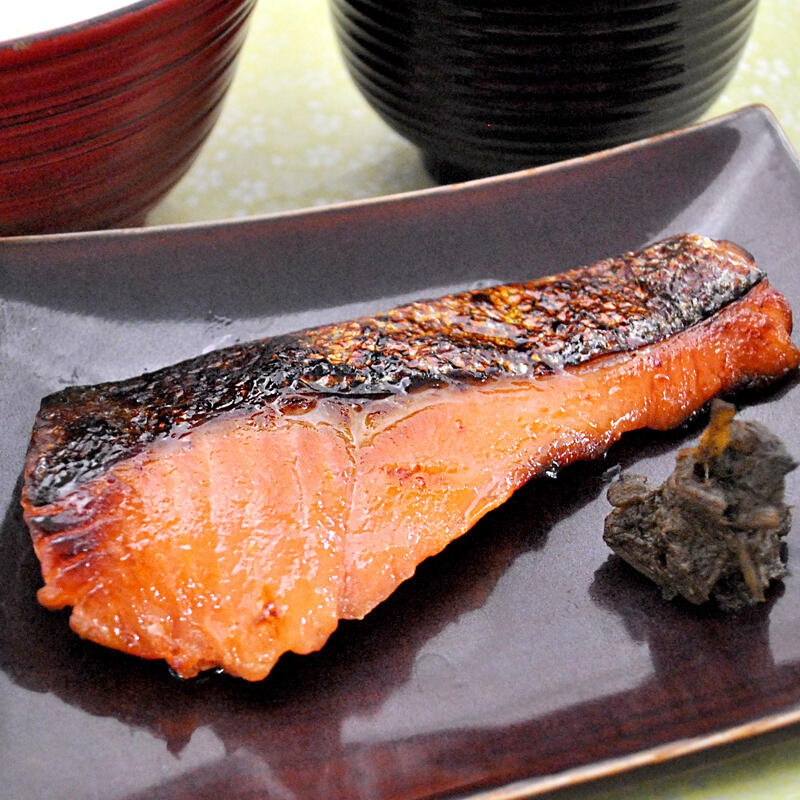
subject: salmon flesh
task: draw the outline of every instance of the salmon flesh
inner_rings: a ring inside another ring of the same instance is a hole
[[[531,478],[554,465],[599,456],[626,431],[643,427],[665,429],[679,424],[719,392],[780,377],[798,365],[800,355],[790,340],[791,310],[745,252],[729,243],[686,234],[600,263],[524,284],[510,284],[409,304],[375,316],[225,348],[130,380],[66,389],[44,399],[35,422],[26,464],[22,503],[45,582],[37,597],[49,609],[72,606],[71,627],[83,637],[148,659],[164,659],[183,677],[216,667],[249,680],[263,679],[284,651],[305,653],[320,649],[342,618],[361,618],[413,574],[418,563],[441,550]]]

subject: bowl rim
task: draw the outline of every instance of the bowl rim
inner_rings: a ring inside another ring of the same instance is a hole
[[[135,16],[159,5],[174,5],[181,0],[128,0],[125,4],[106,12],[94,15],[76,22],[45,29],[30,34],[26,34],[8,39],[0,39],[0,59],[5,54],[12,52],[16,53],[29,50],[39,43],[51,43],[55,40],[81,34],[92,29],[116,23],[130,16]]]

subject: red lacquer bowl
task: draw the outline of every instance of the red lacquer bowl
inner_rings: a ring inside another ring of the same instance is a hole
[[[0,43],[0,236],[117,227],[140,223],[147,212],[185,172],[217,118],[220,103],[230,83],[235,61],[245,36],[247,19],[256,0],[144,0],[117,11],[76,25]]]

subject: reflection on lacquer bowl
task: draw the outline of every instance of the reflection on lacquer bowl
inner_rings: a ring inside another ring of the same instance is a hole
[[[360,91],[389,124],[420,148],[430,172],[443,180],[497,173],[584,154],[680,127],[699,118],[717,97],[732,74],[752,26],[758,0],[471,0],[331,0],[334,26],[347,65]]]
[[[60,0],[22,0],[34,12],[21,24],[22,12],[4,11],[0,18],[0,236],[136,225],[186,170],[217,118],[219,105],[229,85],[254,0],[87,0],[71,3]]]

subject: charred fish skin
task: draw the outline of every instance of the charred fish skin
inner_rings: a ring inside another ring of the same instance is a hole
[[[508,284],[405,305],[379,315],[225,348],[128,380],[85,387],[70,387],[44,399],[34,427],[25,487],[26,501],[34,507],[52,503],[154,442],[182,434],[222,415],[265,408],[305,407],[321,396],[370,399],[439,384],[487,380],[500,377],[537,377],[590,361],[600,355],[633,350],[666,338],[709,317],[750,290],[764,277],[749,255],[735,245],[685,233],[634,252],[524,284]]]

